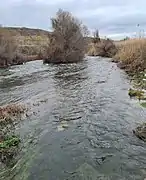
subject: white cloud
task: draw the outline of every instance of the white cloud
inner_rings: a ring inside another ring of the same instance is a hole
[[[90,29],[94,29],[99,28],[100,32],[103,36],[109,36],[114,38],[128,35],[133,34],[133,32],[139,31],[136,26],[139,23],[142,30],[146,29],[146,14],[145,10],[146,4],[145,0],[136,1],[138,0],[101,0],[70,0],[13,0],[4,0],[0,7],[0,23],[9,26],[23,26],[36,27],[45,29],[49,29],[50,26],[49,21],[50,17],[54,16],[55,12],[60,8],[70,11],[83,21]]]
[[[70,2],[73,2],[75,0],[55,0],[51,1],[43,0],[36,0],[36,2],[44,4],[49,4],[47,5],[53,4],[64,3],[68,2],[66,3]]]

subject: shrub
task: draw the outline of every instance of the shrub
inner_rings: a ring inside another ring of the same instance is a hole
[[[77,18],[73,17],[71,13],[61,10],[59,10],[56,15],[56,17],[51,19],[52,25],[53,30],[52,35],[49,41],[49,47],[47,51],[45,60],[43,61],[46,63],[50,63],[48,62],[55,63],[64,63],[77,62],[83,59],[84,58],[85,50],[84,36],[87,32],[87,29]]]
[[[121,67],[125,68],[129,73],[136,73],[142,71],[144,71],[146,68],[146,39],[130,39],[132,40],[128,40],[123,43],[118,50],[117,54],[115,55],[114,59],[120,62]]]
[[[0,35],[0,63],[6,65],[8,65],[13,60],[14,56],[14,52],[15,52],[17,47],[16,46],[14,41],[8,34],[8,33],[1,32]]]
[[[96,56],[109,57],[113,57],[116,53],[117,50],[115,45],[112,40],[108,39],[100,39],[96,37],[97,38],[93,38],[93,42],[89,45],[89,49],[87,54],[90,56]]]
[[[5,30],[3,32],[1,29],[0,34],[0,67],[6,67],[10,65],[17,64],[21,64],[19,63],[23,61],[22,55],[19,53],[18,52],[18,47],[14,38]]]

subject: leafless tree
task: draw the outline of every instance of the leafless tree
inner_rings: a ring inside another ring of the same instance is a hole
[[[67,12],[68,11],[59,10],[56,15],[56,17],[51,19],[53,31],[51,38],[49,42],[49,49],[47,53],[47,57],[44,62],[49,63],[49,62],[56,63],[62,63],[77,62],[83,59],[84,58],[85,50],[85,42],[84,38],[88,33],[87,27],[83,25],[77,18],[73,17],[71,13]]]
[[[98,28],[94,33],[93,43],[99,43],[100,42],[100,38]]]

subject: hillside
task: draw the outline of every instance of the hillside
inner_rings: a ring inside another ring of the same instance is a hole
[[[45,30],[39,29],[35,29],[23,27],[17,27],[19,28],[15,27],[1,27],[0,30],[9,32],[12,36],[48,36],[50,33],[51,35],[51,33]]]

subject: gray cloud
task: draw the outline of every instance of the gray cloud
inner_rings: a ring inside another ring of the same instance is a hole
[[[71,12],[83,21],[90,29],[94,29],[99,28],[101,35],[114,37],[114,38],[132,34],[135,32],[139,31],[137,25],[137,24],[141,24],[140,25],[139,29],[146,29],[146,14],[145,10],[146,2],[145,0],[141,0],[140,3],[136,0],[124,0],[120,1],[116,0],[91,0],[93,1],[87,0],[55,0],[51,1],[45,0],[28,0],[30,1],[22,0],[5,0],[0,8],[0,24],[8,26],[23,26],[46,29],[49,29],[51,25],[50,24],[49,18],[55,15],[55,12],[60,8],[67,10]]]

